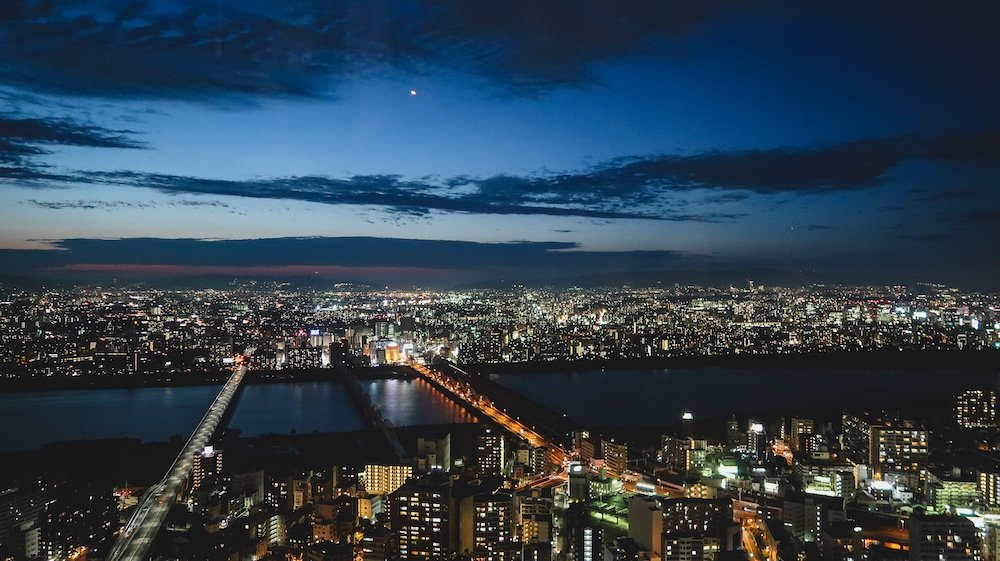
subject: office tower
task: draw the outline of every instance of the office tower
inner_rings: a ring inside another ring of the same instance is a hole
[[[477,437],[476,456],[476,464],[480,473],[487,475],[500,475],[505,467],[506,457],[505,439],[499,428],[487,425],[480,427]]]
[[[764,461],[768,456],[769,447],[768,442],[768,437],[765,432],[762,424],[751,421],[746,436],[746,444],[747,450],[752,460],[758,462]]]
[[[412,475],[412,467],[401,465],[377,465],[367,464],[362,474],[362,482],[366,492],[372,494],[388,494],[392,493],[405,483]]]
[[[593,459],[594,459],[596,450],[592,439],[591,438],[589,431],[575,431],[573,435],[573,448],[579,455],[581,461],[586,463]]]
[[[624,444],[618,444],[611,440],[606,440],[602,439],[602,454],[606,472],[609,477],[617,479],[627,470],[628,452],[628,447]]]
[[[453,553],[450,542],[452,520],[449,506],[450,498],[450,482],[446,476],[439,477],[424,477],[407,481],[389,496],[389,509],[390,525],[397,535],[396,550],[401,561],[424,561],[428,559],[447,558]]]
[[[691,412],[686,412],[682,414],[682,419],[683,435],[687,438],[692,438],[694,435],[694,418]]]
[[[201,451],[195,452],[193,456],[192,479],[192,491],[198,491],[208,478],[221,474],[222,468],[223,455],[221,450],[215,450],[213,446],[207,446]]]
[[[812,419],[797,418],[793,417],[790,422],[790,428],[789,443],[792,450],[804,452],[805,447],[803,441],[803,435],[811,436],[814,432],[814,423]]]
[[[847,458],[857,464],[863,464],[869,461],[869,457],[871,441],[871,426],[877,422],[871,415],[865,412],[852,412],[845,410],[842,417],[841,449]]]
[[[958,425],[964,428],[988,428],[997,427],[997,396],[995,391],[975,390],[966,390],[955,395],[955,418]]]
[[[568,499],[570,503],[585,502],[589,497],[589,485],[587,472],[583,465],[579,463],[572,463],[569,468],[568,483]]]
[[[970,519],[952,515],[936,515],[916,514],[910,518],[909,539],[909,560],[914,561],[980,561],[980,542],[978,530]]]

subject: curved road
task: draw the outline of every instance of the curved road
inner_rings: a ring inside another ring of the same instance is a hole
[[[247,368],[241,364],[233,373],[217,396],[162,480],[145,492],[134,514],[120,534],[106,559],[108,561],[144,561],[148,558],[150,546],[160,529],[172,505],[183,489],[193,465],[193,455],[204,448],[217,428],[240,384]]]

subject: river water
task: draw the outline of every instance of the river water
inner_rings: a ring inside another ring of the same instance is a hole
[[[1000,372],[931,371],[911,370],[868,370],[690,368],[684,369],[612,370],[601,369],[536,373],[492,374],[491,378],[549,407],[585,424],[607,426],[678,425],[683,412],[690,412],[697,417],[711,417],[764,412],[774,410],[789,410],[808,415],[813,408],[838,408],[846,405],[859,406],[901,407],[907,404],[939,401],[942,407],[950,407],[953,394],[965,389],[978,388],[1000,390]]]
[[[491,375],[494,379],[550,407],[587,424],[629,426],[675,424],[685,410],[702,417],[750,413],[775,409],[796,409],[806,414],[813,407],[838,407],[845,404],[876,404],[889,406],[906,401],[939,399],[946,408],[954,392],[971,387],[1000,388],[1000,373],[966,372],[762,369],[703,369],[601,370]],[[161,442],[176,434],[187,437],[218,391],[216,386],[26,392],[0,394],[0,451],[32,449],[54,441],[125,437]],[[250,436],[268,433],[356,431],[364,426],[358,412],[340,383],[326,381],[251,385],[246,386],[229,425]],[[398,426],[468,422],[468,414],[420,380],[362,380],[361,384],[388,419]]]
[[[35,449],[49,443],[58,441],[126,437],[138,438],[147,441],[164,441],[175,435],[187,437],[197,424],[218,392],[219,386],[189,386],[0,393],[0,451]],[[334,381],[252,384],[245,386],[229,425],[248,436],[271,433],[344,432],[365,428],[361,416],[342,385]],[[362,386],[379,406],[385,417],[398,426],[468,422],[470,418],[468,414],[421,380],[362,380]]]

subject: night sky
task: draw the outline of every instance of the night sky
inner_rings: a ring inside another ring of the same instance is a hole
[[[904,283],[920,281],[1000,288],[1000,4],[993,2],[791,2],[462,0],[446,1],[43,1],[3,0],[0,17],[0,274],[52,277],[171,277],[192,275],[317,276],[325,279],[423,285],[600,278],[741,281]]]

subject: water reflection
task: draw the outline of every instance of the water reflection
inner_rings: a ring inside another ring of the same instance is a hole
[[[379,406],[383,415],[396,426],[405,426],[435,424],[468,423],[475,422],[475,417],[436,390],[423,380],[413,380],[382,379],[362,381],[362,385],[375,404]]]
[[[365,425],[353,401],[342,384],[330,381],[271,384],[245,385],[229,426],[239,428],[246,437],[270,433],[346,432],[364,429]]]

